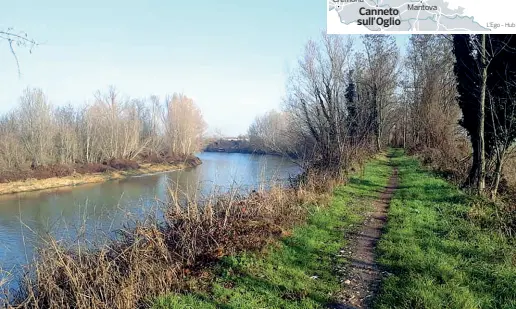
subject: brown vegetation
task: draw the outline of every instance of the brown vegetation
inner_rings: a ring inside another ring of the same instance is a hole
[[[205,125],[202,115],[192,99],[178,94],[168,97],[161,103],[159,98],[154,96],[148,99],[131,99],[122,97],[112,86],[106,93],[97,92],[92,103],[81,107],[68,106],[62,107],[53,107],[41,89],[26,89],[20,99],[18,108],[0,117],[0,178],[4,181],[20,180],[30,178],[38,179],[70,175],[74,169],[87,172],[104,170],[99,164],[116,170],[138,169],[138,162],[167,163],[175,163],[184,159],[199,149]]]
[[[255,152],[260,151],[265,153],[286,155],[292,157],[298,157],[301,152],[302,154],[301,144],[299,138],[299,133],[293,129],[295,126],[294,120],[290,113],[286,112],[279,112],[272,110],[263,115],[257,116],[248,129],[249,143],[250,146]]]
[[[310,40],[306,45],[304,53],[289,78],[282,112],[271,111],[255,119],[248,131],[251,146],[296,158],[308,167],[335,173],[349,170],[362,149],[379,151],[389,143],[391,129],[396,122],[395,115],[397,77],[399,73],[399,54],[394,37],[381,35],[368,35],[363,37],[364,52],[354,52],[355,44],[351,37],[333,36],[324,34],[321,41]]]
[[[499,196],[499,203],[489,203],[482,199],[480,204],[487,206],[481,211],[489,211],[490,225],[498,226],[507,235],[513,236],[516,219],[514,205],[516,201],[516,181],[511,162],[515,149],[514,140],[515,136],[516,110],[513,97],[510,93],[514,84],[513,79],[514,73],[509,72],[510,64],[505,60],[512,55],[514,49],[506,47],[514,43],[511,36],[480,36],[458,35],[453,37],[425,35],[412,35],[405,61],[406,70],[401,79],[403,90],[397,110],[401,124],[394,127],[392,142],[409,150],[410,154],[417,155],[426,165],[446,178],[468,190],[474,189],[478,195],[489,195],[493,201]],[[487,67],[491,71],[489,79],[485,80]],[[486,40],[490,42],[486,48]]]
[[[516,212],[513,205],[516,196],[509,164],[505,164],[515,147],[516,110],[512,94],[514,72],[493,75],[486,81],[487,66],[497,74],[513,50],[501,45],[505,56],[486,62],[486,36],[473,54],[466,46],[478,39],[462,36],[462,43],[447,36],[412,35],[403,63],[394,37],[385,35],[363,35],[364,49],[355,53],[353,39],[324,35],[320,42],[310,41],[288,82],[283,112],[271,112],[257,118],[249,130],[250,143],[228,142],[227,149],[259,148],[287,155],[294,154],[310,172],[296,179],[291,189],[276,188],[242,197],[233,193],[200,201],[180,202],[176,192],[171,192],[172,203],[165,205],[163,221],[152,215],[128,227],[102,246],[72,246],[50,238],[30,269],[21,289],[12,296],[12,307],[35,308],[134,308],[163,293],[184,288],[191,282],[185,279],[221,257],[245,250],[258,250],[307,217],[307,203],[320,205],[336,183],[359,162],[388,145],[402,147],[421,157],[426,164],[457,183],[473,178],[478,193],[484,193],[484,183],[491,188],[493,201],[499,186],[504,203],[489,203],[482,199],[470,209],[469,216],[488,226],[495,226],[511,238],[515,233]],[[21,100],[21,109],[0,119],[0,171],[30,170],[35,175],[66,175],[72,170],[113,169],[117,174],[126,173],[150,162],[169,163],[177,159],[177,154],[188,154],[199,148],[204,125],[201,114],[191,99],[181,95],[166,99],[162,106],[154,96],[149,106],[134,100],[121,100],[113,88],[106,93],[97,93],[94,103],[81,111],[66,108],[53,110],[40,90],[27,90]],[[470,74],[483,78],[482,82],[467,81]],[[190,165],[197,160],[181,158]],[[464,47],[462,60],[457,49]],[[489,133],[484,145],[484,130]],[[225,148],[215,143],[215,149]]]
[[[396,106],[399,123],[393,126],[391,143],[408,149],[410,154],[417,154],[425,164],[440,172],[449,179],[460,183],[466,178],[470,161],[470,145],[466,133],[459,127],[460,110],[456,100],[457,94],[455,78],[453,68],[455,61],[452,51],[452,43],[447,37],[427,35],[412,35],[407,50],[407,56],[404,61],[405,69],[401,77],[401,82],[403,93],[400,97],[400,103]]]
[[[139,175],[175,170],[190,167],[194,167],[202,163],[199,158],[190,155],[188,156],[167,156],[156,158],[147,158],[139,163],[135,161],[120,159],[114,159],[103,162],[105,164],[94,163],[70,165],[61,165],[39,166],[33,169],[22,171],[3,172],[0,176],[0,194],[4,194],[33,191],[47,189],[91,183],[97,183],[115,179],[120,179],[128,176]]]
[[[40,251],[38,257],[24,281],[21,289],[11,296],[12,302],[6,307],[31,308],[135,308],[166,292],[187,288],[189,282],[186,278],[201,273],[201,269],[223,256],[234,254],[243,250],[257,250],[286,233],[292,226],[306,219],[309,204],[323,206],[336,181],[328,176],[311,174],[295,189],[275,188],[267,192],[253,192],[248,196],[242,197],[232,193],[200,202],[188,201],[180,203],[175,192],[171,192],[172,201],[165,210],[165,221],[159,221],[153,216],[137,222],[134,227],[119,231],[117,239],[110,240],[103,246],[91,248],[81,248],[49,239],[45,248]]]
[[[471,157],[469,149],[469,143],[465,140],[462,145],[457,140],[457,144],[455,147],[444,149],[420,146],[409,149],[408,153],[416,156],[420,159],[422,163],[448,180],[458,185],[462,183],[467,176],[469,171],[469,166],[471,162]]]
[[[0,183],[4,183],[29,179],[44,179],[56,177],[62,177],[69,176],[75,173],[84,174],[111,172],[118,170],[124,171],[131,170],[135,170],[141,168],[139,163],[164,164],[178,165],[184,163],[190,166],[200,165],[200,161],[197,157],[189,155],[168,155],[158,156],[153,154],[142,156],[141,160],[117,159],[113,158],[102,162],[102,164],[98,163],[74,164],[69,165],[61,164],[40,165],[33,168],[22,170],[8,170],[0,172]]]
[[[252,146],[250,142],[245,139],[227,139],[220,138],[222,139],[218,139],[207,141],[207,145],[205,146],[204,151],[209,152],[216,152],[239,153],[250,153],[248,154],[255,153],[260,154],[263,152],[260,148]]]

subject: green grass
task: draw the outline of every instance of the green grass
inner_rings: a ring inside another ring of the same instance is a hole
[[[453,186],[423,169],[417,160],[404,156],[402,151],[396,150],[392,152],[392,164],[398,166],[400,182],[389,209],[389,221],[378,247],[378,261],[389,274],[384,278],[380,292],[375,302],[376,308],[516,308],[516,251],[514,243],[500,235],[490,223],[494,219],[485,217],[492,213],[478,201],[466,195]],[[351,178],[349,184],[336,189],[329,207],[314,207],[307,223],[296,228],[291,236],[268,248],[265,253],[248,253],[225,258],[212,270],[215,278],[208,287],[183,294],[170,294],[155,301],[154,308],[322,308],[329,303],[340,288],[334,266],[343,262],[336,256],[346,244],[344,235],[354,229],[362,220],[362,215],[386,184],[392,169],[385,159],[378,159],[368,163],[363,177],[355,176]]]
[[[280,240],[278,244],[269,247],[266,254],[247,253],[231,257],[226,257],[214,268],[215,278],[208,288],[183,294],[173,294],[157,299],[154,304],[154,308],[322,308],[331,301],[334,294],[341,288],[334,268],[337,263],[345,263],[336,256],[346,244],[345,233],[351,231],[363,220],[362,216],[373,200],[377,199],[380,191],[386,185],[392,169],[384,157],[371,161],[366,167],[363,177],[357,175],[351,178],[348,185],[336,188],[329,207],[311,207],[311,214],[306,224],[295,228],[291,236]]]
[[[379,244],[378,251],[380,264],[391,274],[383,280],[381,291],[376,303],[376,308],[516,308],[516,248],[491,226],[480,224],[478,220],[471,219],[472,204],[478,201],[462,193],[455,187],[423,170],[417,160],[399,155],[392,160],[399,167],[400,186],[391,203],[387,228]]]

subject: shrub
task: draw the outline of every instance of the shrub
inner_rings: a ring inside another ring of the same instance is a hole
[[[235,191],[217,197],[213,196],[200,202],[196,202],[186,197],[179,198],[178,192],[170,191],[170,201],[163,210],[163,220],[156,215],[149,216],[118,232],[116,238],[107,240],[104,245],[80,247],[50,238],[46,245],[39,253],[20,289],[11,295],[12,302],[6,307],[41,308],[137,308],[152,298],[165,293],[184,289],[188,283],[185,277],[193,275],[223,256],[230,255],[246,250],[259,250],[276,238],[280,237],[294,225],[304,221],[308,213],[308,204],[324,204],[330,193],[336,181],[326,176],[310,173],[298,187],[288,189],[275,187],[268,191],[253,192],[246,196],[238,195]]]

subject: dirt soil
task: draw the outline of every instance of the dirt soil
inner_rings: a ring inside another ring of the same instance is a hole
[[[111,173],[119,171],[133,171],[153,165],[196,166],[202,163],[200,159],[192,155],[188,156],[184,155],[171,155],[165,154],[160,156],[154,155],[146,155],[136,160],[122,159],[112,158],[101,163],[80,163],[67,165],[59,164],[42,165],[31,168],[17,170],[3,171],[0,172],[0,184],[22,181],[32,179],[41,180],[59,177],[73,176],[75,174],[80,174],[84,175],[100,173]]]
[[[6,172],[0,173],[0,194],[7,194],[41,190],[85,184],[103,182],[109,180],[119,179],[131,176],[156,173],[186,168],[189,167],[194,167],[202,163],[199,158],[192,156],[188,156],[182,161],[177,161],[173,158],[168,157],[164,160],[157,161],[160,163],[148,160],[153,163],[139,163],[135,161],[120,159],[114,159],[98,164],[91,163],[85,164],[77,164],[69,166],[63,165],[53,165],[39,166],[30,170]]]
[[[374,203],[372,211],[367,214],[363,224],[351,239],[351,246],[346,250],[352,252],[351,256],[348,258],[351,263],[348,267],[347,274],[343,279],[343,289],[339,297],[340,301],[336,304],[332,304],[330,308],[340,309],[347,308],[368,308],[372,307],[372,301],[379,287],[381,279],[381,271],[375,260],[375,253],[376,245],[382,233],[382,230],[387,221],[388,206],[393,195],[398,185],[398,172],[395,167],[388,183],[382,192],[379,199]]]

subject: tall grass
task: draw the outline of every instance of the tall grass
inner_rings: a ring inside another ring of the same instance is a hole
[[[188,290],[181,293],[171,293],[155,300],[153,309],[184,308],[282,308],[286,309],[311,308],[341,308],[334,304],[330,306],[340,294],[341,283],[344,278],[348,261],[345,254],[348,241],[346,235],[357,230],[364,218],[364,213],[370,211],[373,204],[388,181],[392,169],[383,156],[369,163],[365,166],[363,174],[357,173],[351,175],[346,185],[339,185],[334,189],[330,200],[327,204],[310,206],[306,221],[294,227],[289,234],[258,252],[243,252],[239,254],[224,257],[206,272],[204,278],[200,280]]]
[[[479,198],[474,204],[474,208],[482,221],[487,221],[509,237],[516,237],[516,158],[510,158],[505,165],[498,192],[496,203],[488,201],[484,198]],[[424,166],[429,168],[438,175],[454,184],[459,185],[467,192],[474,193],[472,187],[464,187],[464,182],[468,175],[472,160],[469,148],[463,142],[454,147],[444,150],[433,148],[420,147],[409,151],[420,159]],[[486,181],[488,188],[486,192],[490,191],[494,184],[494,179],[493,175],[488,175]]]
[[[306,219],[308,211],[308,204],[317,204],[328,198],[331,191],[337,182],[334,177],[321,174],[308,174],[293,188],[274,187],[267,191],[254,191],[246,196],[232,192],[218,196],[211,196],[200,201],[181,197],[178,191],[170,189],[171,202],[166,207],[163,216],[149,215],[118,231],[115,238],[107,239],[103,245],[83,246],[50,238],[38,253],[34,263],[30,265],[19,288],[9,295],[5,305],[9,308],[137,308],[145,305],[152,299],[167,292],[184,290],[189,283],[187,278],[200,272],[203,267],[225,256],[248,250],[260,249],[292,227]]]

